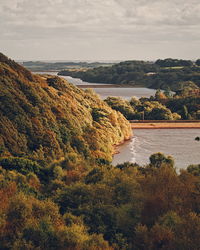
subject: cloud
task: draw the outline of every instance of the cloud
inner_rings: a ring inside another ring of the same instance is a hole
[[[199,25],[200,14],[200,4],[198,0],[187,1],[179,0],[160,1],[156,0],[110,0],[44,0],[46,1],[36,0],[32,1],[28,0],[1,0],[1,6],[0,8],[1,18],[13,25],[31,25],[43,27],[66,27],[70,24],[79,25],[88,24],[89,26],[93,25],[110,24],[116,23],[117,24],[142,24],[146,25],[153,24],[180,25],[178,24],[191,25]]]
[[[120,46],[124,44],[140,43],[147,42],[151,43],[176,41],[177,42],[196,41],[200,39],[200,4],[199,0],[170,0],[166,1],[156,0],[42,0],[36,0],[32,1],[28,0],[0,0],[0,26],[1,40],[8,41],[33,40],[49,40],[54,41],[62,38],[67,45],[69,41],[76,43],[78,40],[84,43],[86,39],[90,39],[90,43],[93,44],[100,39],[104,40],[105,45],[109,43],[118,42]]]

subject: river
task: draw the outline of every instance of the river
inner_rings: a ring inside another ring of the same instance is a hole
[[[143,165],[149,163],[149,156],[154,153],[161,152],[167,155],[171,155],[175,160],[175,165],[177,169],[185,168],[191,164],[200,164],[200,142],[195,141],[195,137],[200,136],[200,129],[134,129],[134,135],[132,139],[126,142],[122,145],[118,147],[119,154],[114,155],[113,160],[113,165],[127,161],[133,162]],[[133,96],[139,98],[143,96],[148,97],[155,94],[155,90],[150,89],[146,88],[114,88],[109,86],[106,88],[95,88],[94,90],[104,99],[108,96],[117,96],[121,97],[125,99],[129,99]],[[77,79],[67,76],[61,76],[73,84],[77,86],[82,85],[100,85],[96,83],[88,83],[81,80]],[[39,72],[39,73],[56,75],[58,72]]]
[[[114,84],[107,84],[108,87],[104,88],[100,87],[101,88],[95,87],[95,89],[94,89],[97,94],[99,94],[102,99],[104,99],[108,97],[108,96],[112,96],[121,97],[128,100],[129,99],[131,99],[131,97],[141,98],[142,97],[149,97],[155,95],[155,91],[156,92],[154,89],[144,88],[128,88],[118,87],[114,88],[113,89],[113,85]],[[69,82],[77,86],[86,85],[90,88],[90,85],[95,85],[99,86],[101,85],[105,85],[105,83],[101,84],[102,83],[90,83],[80,80],[82,79],[73,78],[69,76],[59,76],[65,79]],[[58,72],[36,72],[34,73],[42,74],[46,74],[57,75]],[[110,87],[108,86],[111,85],[112,87]]]
[[[200,164],[200,142],[195,140],[195,136],[200,136],[200,129],[134,129],[134,135],[131,140],[126,142],[122,145],[118,147],[119,154],[114,155],[113,160],[113,165],[114,165],[128,161],[142,165],[149,163],[149,156],[154,153],[159,152],[163,153],[167,155],[171,155],[175,160],[175,165],[177,169],[185,168],[191,164]]]

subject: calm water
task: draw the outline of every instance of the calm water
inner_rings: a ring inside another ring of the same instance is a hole
[[[195,141],[195,137],[200,135],[200,129],[134,129],[134,137],[121,146],[119,148],[120,153],[115,155],[113,159],[113,164],[121,163],[126,161],[135,162],[142,165],[149,163],[149,156],[154,153],[161,152],[167,155],[171,155],[175,160],[175,165],[177,169],[184,168],[191,164],[200,164],[200,142]]]
[[[115,87],[117,88],[109,87],[109,83],[108,85],[108,88],[95,88],[94,91],[98,94],[99,94],[102,99],[104,99],[108,97],[109,96],[121,97],[124,99],[129,99],[134,96],[134,97],[138,98],[145,97],[150,97],[151,95],[155,95],[156,90],[145,88],[123,88]],[[81,85],[88,85],[89,88],[90,86],[91,85],[106,85],[104,84],[94,83],[90,83],[82,81],[82,80],[77,78],[73,78],[69,76],[59,76],[65,79],[69,82],[73,84],[78,86]],[[58,72],[36,72],[34,73],[42,74],[46,74],[57,75]]]
[[[69,82],[75,85],[104,85],[106,84],[96,83],[91,83],[83,81],[82,80],[78,78],[74,78],[69,76],[59,76],[60,77],[65,79]],[[32,73],[39,74],[44,74],[55,75],[58,76],[57,74],[59,73],[57,72],[34,72]],[[108,85],[109,87],[109,84]]]
[[[142,97],[149,97],[153,95],[154,97],[156,90],[145,88],[95,88],[94,91],[100,95],[103,100],[109,96],[121,97],[124,99],[131,99],[131,97],[141,98]]]

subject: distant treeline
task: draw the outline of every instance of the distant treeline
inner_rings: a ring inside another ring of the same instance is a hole
[[[177,95],[173,96],[170,92],[166,91],[164,93],[158,90],[156,93],[156,95],[149,98],[140,98],[139,100],[133,97],[130,101],[124,100],[118,97],[109,97],[105,100],[110,107],[120,112],[129,120],[200,120],[200,109],[199,111],[200,103],[200,97],[194,95]]]
[[[22,63],[23,66],[33,71],[56,71],[68,69],[72,69],[92,68],[102,66],[104,66],[113,65],[109,63],[93,62],[92,63],[86,62],[51,62],[33,61],[28,61]]]
[[[59,75],[68,75],[73,77],[80,78],[85,81],[92,82],[101,83],[122,84],[126,84],[134,86],[141,86],[156,89],[165,89],[169,88],[173,91],[178,91],[182,89],[187,86],[187,82],[189,81],[194,83],[194,88],[198,88],[200,85],[200,59],[195,62],[188,60],[168,59],[160,60],[160,59],[155,62],[135,61],[127,61],[112,65],[111,67],[100,67],[89,69],[85,72],[81,71],[76,71],[64,70],[59,72]]]

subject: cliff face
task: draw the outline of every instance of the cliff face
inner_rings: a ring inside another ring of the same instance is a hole
[[[0,151],[1,155],[25,156],[31,158],[48,162],[54,159],[58,159],[68,153],[73,153],[79,155],[83,158],[87,158],[107,160],[111,160],[111,156],[113,152],[113,145],[130,137],[131,133],[130,126],[127,120],[119,113],[113,110],[106,104],[91,90],[82,90],[76,87],[64,80],[57,77],[48,76],[42,77],[35,75],[0,53]]]

